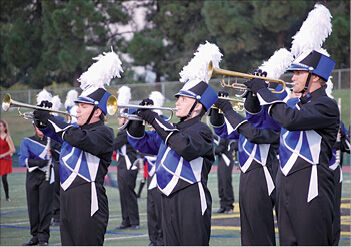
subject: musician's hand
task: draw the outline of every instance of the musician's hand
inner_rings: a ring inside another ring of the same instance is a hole
[[[232,106],[230,102],[227,100],[222,99],[218,99],[216,103],[215,102],[215,106],[216,106],[225,113],[232,110]]]
[[[33,113],[34,118],[34,122],[37,127],[41,129],[46,128],[48,123],[48,119],[50,115],[48,111],[40,110],[35,110]]]
[[[37,164],[40,164],[38,165],[40,169],[41,168],[42,168],[48,165],[49,164],[49,160],[45,159],[46,160],[41,160],[41,162]]]
[[[218,94],[219,97],[228,97],[229,95],[229,93],[225,91],[219,91]]]
[[[261,76],[266,77],[267,76],[267,72],[265,71],[260,70],[262,69],[258,69],[254,70],[254,73],[253,74],[257,76]]]
[[[259,90],[268,86],[266,82],[264,80],[255,78],[256,79],[252,79],[245,82],[244,83],[252,92],[256,94]]]
[[[137,110],[136,114],[142,118],[146,121],[151,124],[154,119],[155,119],[158,114],[155,112],[149,109],[140,109],[138,110]]]
[[[146,121],[151,124],[152,122],[155,118],[157,114],[157,113],[149,109],[138,109],[135,113]],[[144,99],[138,104],[144,106],[150,105],[153,105],[153,101],[150,99]]]
[[[41,102],[38,106],[48,108],[52,108],[52,105],[54,105],[50,102],[46,100],[42,101]]]
[[[153,105],[154,104],[153,100],[152,100],[148,98],[144,99],[139,103],[139,105],[144,106]]]

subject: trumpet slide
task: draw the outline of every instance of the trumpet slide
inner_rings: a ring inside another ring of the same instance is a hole
[[[258,76],[239,72],[227,70],[219,68],[214,68],[212,61],[211,60],[208,66],[207,76],[208,80],[214,75],[224,75],[234,77],[238,77],[250,79],[254,79],[255,78],[274,83],[277,83],[282,85],[282,90],[278,91],[272,90],[272,93],[283,93],[285,90],[286,86],[286,82],[282,80],[278,79],[269,78],[262,76]],[[244,84],[240,83],[224,83],[222,80],[222,86],[224,87],[228,87],[236,89],[244,90],[248,90],[248,89]]]

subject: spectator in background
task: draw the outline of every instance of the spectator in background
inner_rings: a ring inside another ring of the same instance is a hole
[[[11,137],[9,133],[8,126],[7,122],[1,118],[0,123],[0,174],[2,177],[2,181],[5,193],[6,201],[11,201],[9,195],[9,190],[7,178],[7,174],[12,173],[12,161],[11,154],[15,153],[15,148]]]

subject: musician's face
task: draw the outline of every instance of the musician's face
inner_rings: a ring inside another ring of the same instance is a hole
[[[79,126],[83,126],[86,122],[90,115],[94,107],[94,105],[80,102],[78,103],[77,114],[77,123]],[[96,109],[89,123],[93,123],[94,122],[99,121],[99,117],[101,113],[101,111],[98,107],[98,109]]]
[[[34,126],[36,133],[39,138],[43,138],[44,136],[45,135],[41,132],[43,131],[41,131],[35,126]]]
[[[308,72],[307,71],[303,71],[297,70],[298,71],[294,71],[294,76],[293,74],[292,80],[294,83],[293,91],[294,93],[298,93],[302,91],[304,89],[306,81],[308,76]]]
[[[195,99],[190,97],[182,96],[183,95],[179,96],[176,102],[176,109],[177,107],[176,116],[179,118],[186,117],[189,112],[195,101]]]

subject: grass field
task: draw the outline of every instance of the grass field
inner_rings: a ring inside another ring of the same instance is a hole
[[[25,192],[25,173],[24,172],[14,173],[8,176],[10,191],[11,202],[5,201],[2,187],[1,189],[0,224],[0,246],[16,246],[30,239],[29,226]],[[138,201],[141,227],[139,230],[122,230],[116,231],[113,229],[121,223],[121,214],[118,189],[106,186],[109,200],[110,216],[104,245],[113,246],[146,246],[149,242],[147,233],[146,210],[146,190],[144,189],[141,197]],[[226,215],[213,213],[212,218],[212,227],[210,245],[215,246],[236,246],[240,245],[240,226],[238,205],[235,202],[234,214]],[[345,246],[350,246],[350,200],[351,176],[349,172],[344,173],[341,224],[341,236],[340,245]],[[210,172],[208,185],[212,195],[213,203],[212,211],[215,212],[219,207],[219,202],[217,188],[217,177],[216,172]],[[60,245],[59,227],[51,227],[50,245]],[[233,171],[233,185],[235,196],[235,201],[238,202],[239,171]],[[117,175],[114,171],[110,176],[115,180]],[[279,242],[277,233],[277,241]]]

